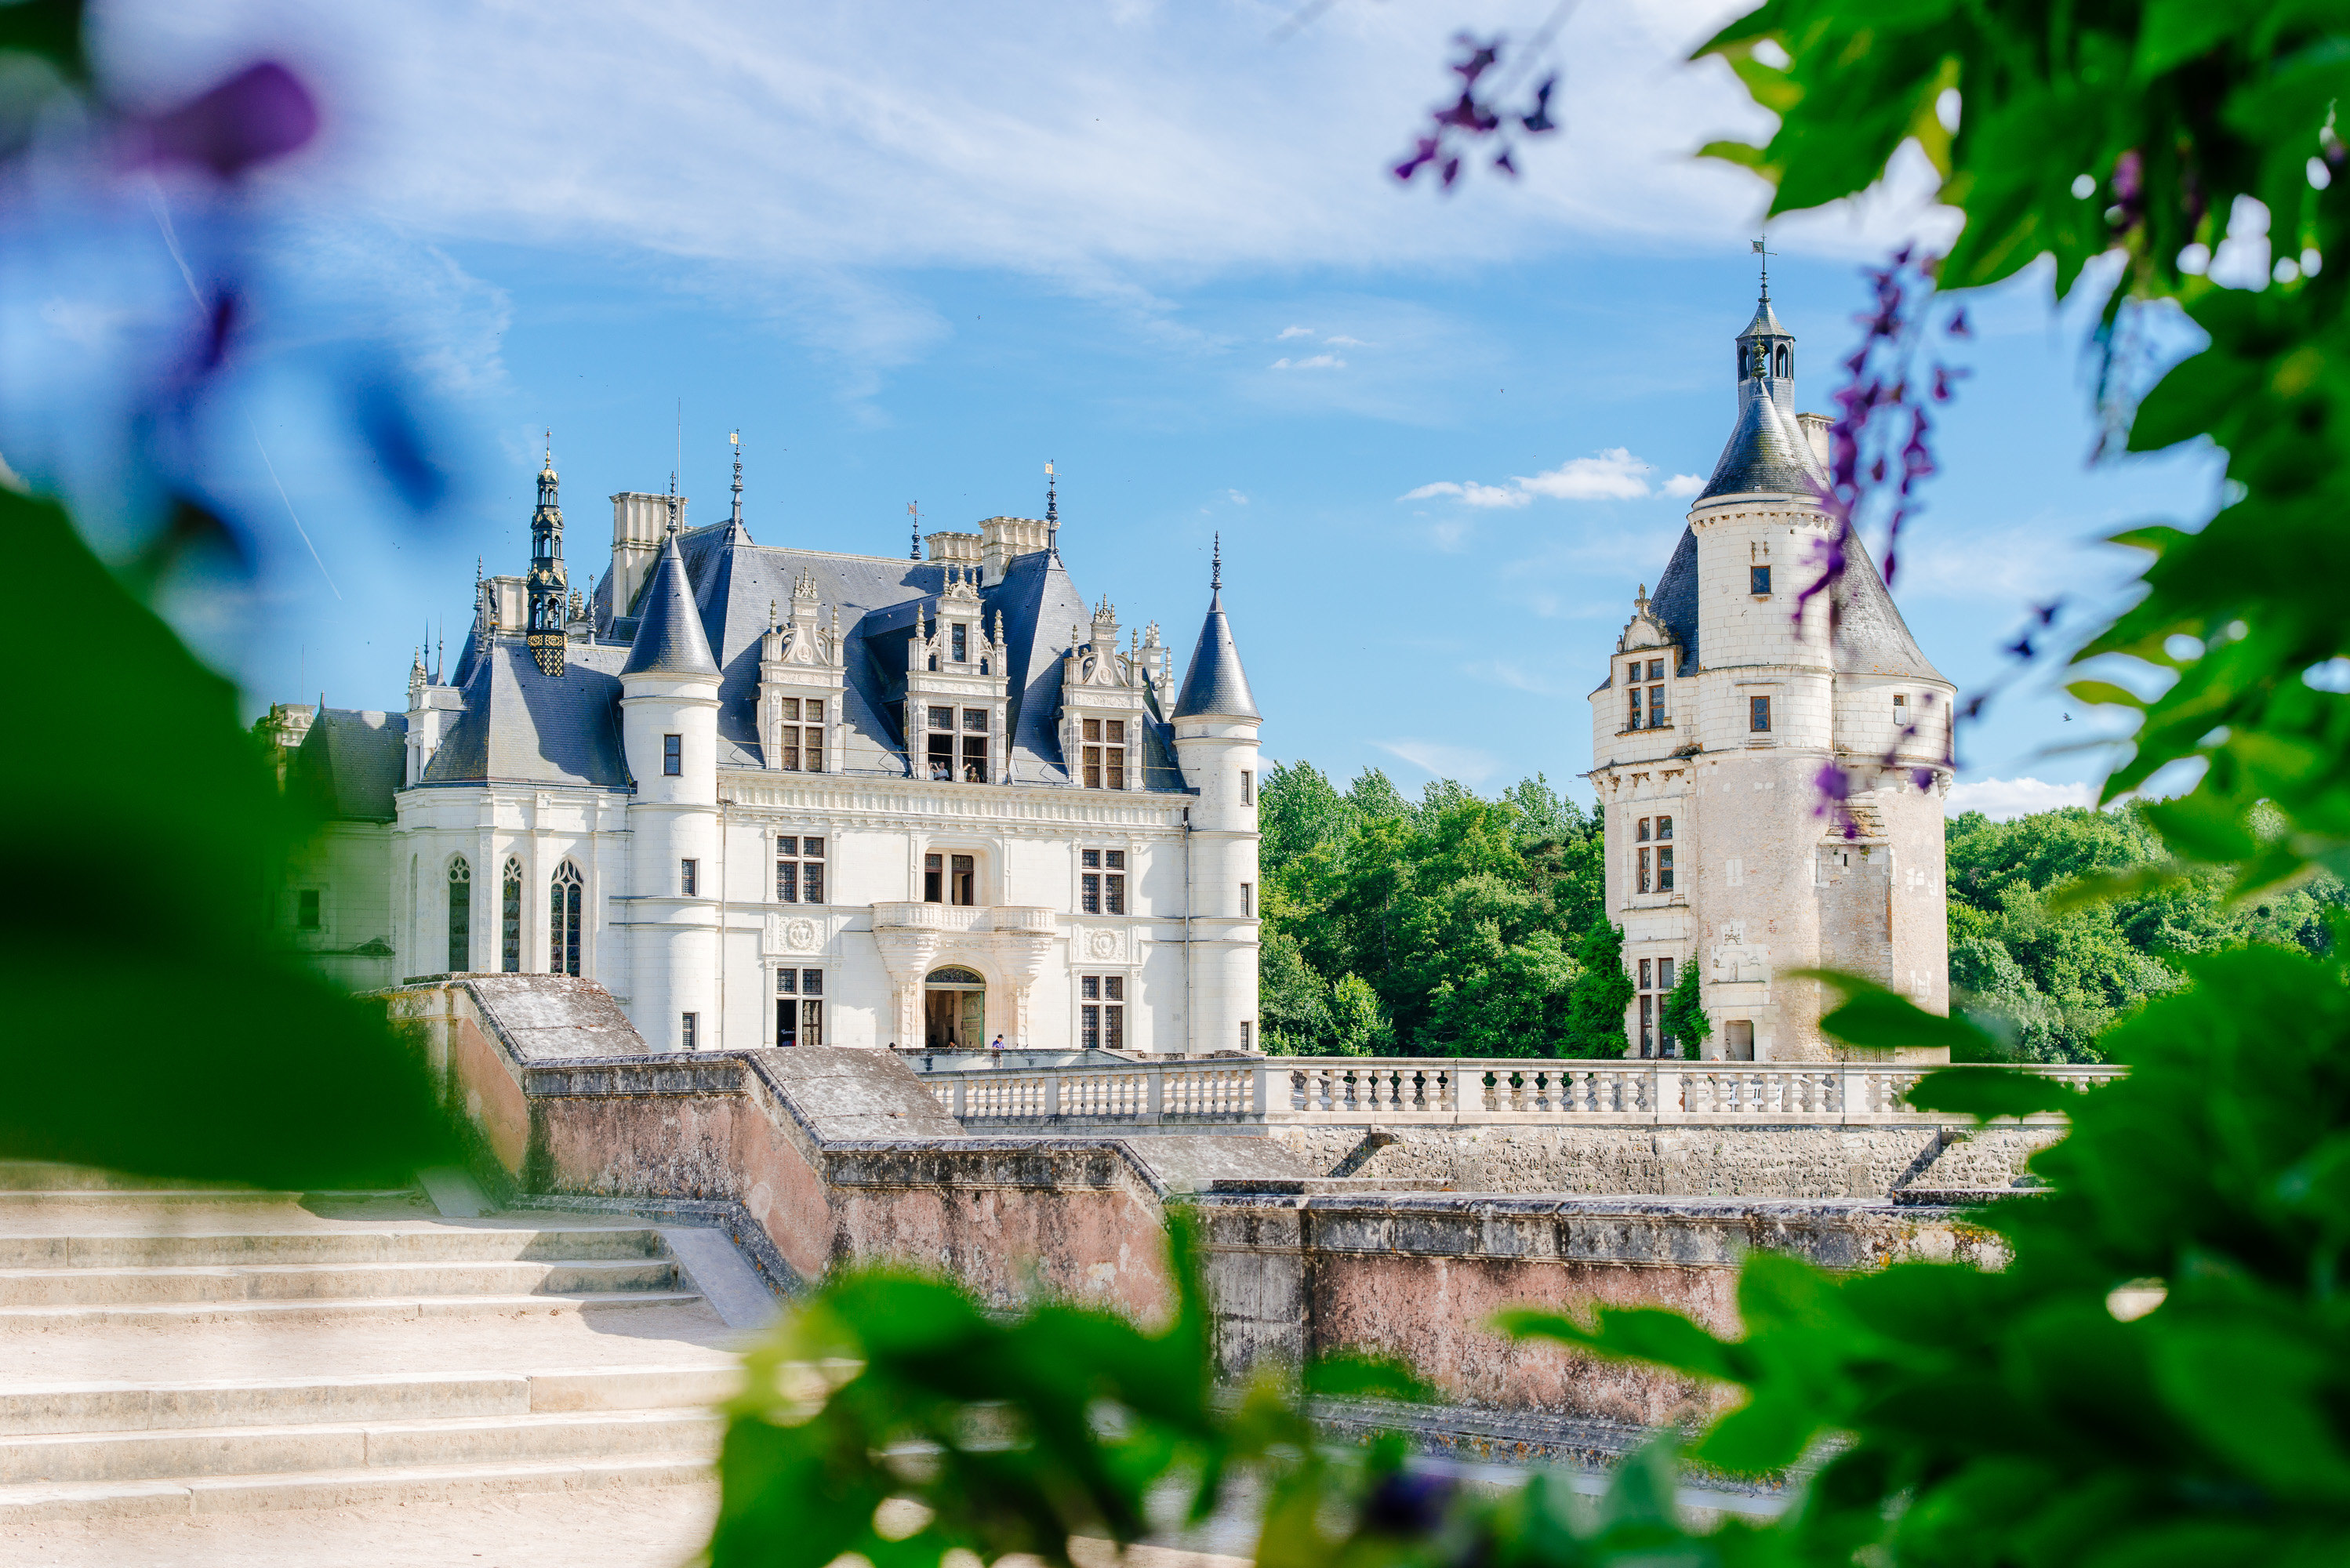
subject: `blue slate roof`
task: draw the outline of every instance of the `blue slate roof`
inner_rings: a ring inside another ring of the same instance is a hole
[[[1211,591],[1211,600],[1189,670],[1175,707],[1175,718],[1211,715],[1259,718],[1221,600],[1221,591]]]
[[[406,714],[322,708],[287,764],[287,792],[305,798],[328,820],[391,821],[396,815],[393,795],[405,781]]]
[[[948,583],[946,564],[762,545],[732,521],[674,535],[630,615],[613,611],[608,578],[594,596],[599,640],[568,645],[564,676],[544,677],[517,636],[495,638],[486,657],[460,659],[466,709],[427,771],[426,784],[510,780],[629,787],[619,740],[619,675],[639,669],[698,668],[697,653],[719,677],[718,739],[720,765],[755,768],[764,763],[755,720],[761,639],[804,572],[814,579],[823,617],[837,609],[844,639],[845,772],[900,777],[909,775],[902,722],[907,647],[917,613],[932,613]],[[1000,582],[981,590],[983,624],[992,633],[1000,611],[1010,666],[1008,784],[1066,784],[1072,781],[1058,739],[1059,692],[1069,627],[1089,623],[1092,612],[1057,557],[1042,550],[1013,558]],[[1142,726],[1141,786],[1148,791],[1188,794],[1163,718],[1154,714]]]
[[[720,672],[693,600],[674,534],[665,538],[659,560],[639,603],[638,625],[621,674],[659,673],[684,675],[714,675]]]

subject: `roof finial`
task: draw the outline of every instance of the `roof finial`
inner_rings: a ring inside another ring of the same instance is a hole
[[[743,488],[740,433],[738,429],[729,435],[733,452],[733,501],[732,522],[738,528],[743,523],[742,504]]]
[[[678,490],[678,472],[673,469],[670,478],[667,497],[668,511],[667,534],[675,535],[680,529],[680,510]]]
[[[546,470],[552,470],[551,441],[552,436],[551,426],[543,431],[545,444],[545,454],[543,465]]]
[[[1761,300],[1765,303],[1769,302],[1768,281],[1768,257],[1772,253],[1767,250],[1767,234],[1752,241],[1752,251],[1762,257],[1761,267]]]
[[[1214,535],[1213,553],[1211,558],[1211,592],[1221,592],[1221,535],[1219,530]]]
[[[1057,525],[1056,464],[1054,460],[1048,460],[1045,467],[1048,481],[1047,511],[1046,522],[1048,526],[1048,558],[1057,558]]]
[[[908,507],[910,517],[910,560],[920,561],[921,557],[918,503],[909,501]]]

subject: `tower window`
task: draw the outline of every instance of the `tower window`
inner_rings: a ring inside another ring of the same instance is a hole
[[[1771,699],[1767,696],[1754,696],[1750,698],[1750,732],[1757,733],[1770,732],[1772,727],[1771,717]]]
[[[1652,869],[1652,850],[1648,847],[1643,846],[1637,850],[1637,870],[1636,891],[1644,895],[1651,891]]]
[[[1121,915],[1127,913],[1126,888],[1126,851],[1114,849],[1084,849],[1080,851],[1081,864],[1080,905],[1083,913]]]
[[[1787,346],[1783,344],[1776,348],[1774,356],[1774,374],[1778,379],[1788,379],[1792,372],[1792,357],[1791,350]]]
[[[523,873],[519,859],[511,857],[505,862],[502,881],[501,937],[501,968],[504,972],[519,972],[521,969],[521,943]]]
[[[1084,788],[1124,789],[1126,782],[1126,721],[1118,720],[1086,719],[1082,721],[1082,765]]]
[[[691,858],[681,859],[680,896],[688,898],[698,897],[698,860]]]
[[[1750,566],[1750,592],[1756,596],[1768,596],[1772,594],[1772,567],[1766,565]]]
[[[1636,731],[1643,728],[1644,699],[1644,688],[1635,686],[1629,689],[1627,730]]]
[[[824,724],[826,701],[821,699],[780,699],[777,740],[777,766],[783,771],[824,772]]]
[[[778,834],[775,838],[775,895],[777,902],[803,902],[814,904],[825,902],[825,837],[818,836],[790,836]]]
[[[664,736],[663,772],[665,776],[681,776],[681,734],[668,734]]]
[[[1907,727],[1910,722],[1910,714],[1906,694],[1895,693],[1892,698],[1893,707],[1893,716],[1896,723]]]
[[[1255,802],[1254,784],[1255,775],[1253,770],[1242,770],[1240,774],[1241,788],[1241,803],[1244,805],[1253,805]]]
[[[1080,977],[1080,1038],[1084,1050],[1115,1050],[1123,1048],[1124,975],[1087,975]]]
[[[681,1014],[681,1045],[684,1051],[692,1052],[698,1049],[698,1012],[688,1012]]]
[[[1243,918],[1252,919],[1255,918],[1254,888],[1253,884],[1243,882],[1240,886],[1241,911]]]
[[[1637,984],[1639,1016],[1638,1047],[1641,1057],[1677,1057],[1679,1054],[1677,1039],[1662,1030],[1662,1008],[1676,981],[1676,959],[1669,957],[1639,960],[1637,966]]]
[[[318,888],[298,889],[296,895],[296,925],[298,930],[316,931],[322,929],[321,893]]]
[[[470,940],[471,890],[469,864],[462,856],[453,859],[449,867],[447,892],[447,971],[452,973],[465,972],[471,966]]]

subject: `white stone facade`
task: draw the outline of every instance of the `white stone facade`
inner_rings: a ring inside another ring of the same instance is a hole
[[[683,504],[635,493],[616,496],[612,566],[590,617],[575,617],[556,674],[523,658],[520,616],[491,582],[463,666],[444,684],[418,660],[407,714],[331,714],[300,739],[296,769],[338,780],[345,799],[323,840],[292,870],[288,921],[313,904],[322,911],[306,944],[358,987],[452,971],[573,972],[568,888],[577,887],[577,974],[603,982],[657,1053],[820,1042],[838,1045],[1073,1049],[1088,1044],[1159,1054],[1243,1050],[1255,1044],[1258,920],[1255,908],[1258,721],[1243,684],[1222,701],[1178,703],[1157,628],[1120,648],[1115,613],[1105,601],[1088,619],[1056,614],[1084,602],[1066,586],[1052,528],[1035,519],[990,518],[979,535],[935,535],[928,562],[823,556],[754,545],[738,520],[715,531],[660,533],[655,524]],[[924,753],[923,715],[940,704],[971,726],[970,768],[939,774]],[[377,744],[392,773],[376,800],[350,783],[361,743]],[[1087,774],[1088,723],[1121,725],[1118,765]],[[551,462],[541,494],[559,537],[542,544],[534,569],[560,587],[559,514],[553,511]],[[1211,607],[1210,663],[1238,669],[1219,599]],[[712,589],[757,595],[746,631]],[[576,776],[515,779],[502,775],[542,766]]]

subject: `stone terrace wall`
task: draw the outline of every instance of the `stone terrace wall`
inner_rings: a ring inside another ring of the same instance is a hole
[[[1434,1179],[1466,1192],[1743,1197],[1763,1199],[1882,1199],[1902,1187],[2002,1188],[2015,1185],[2030,1154],[2061,1136],[2062,1128],[2014,1127],[1974,1131],[1930,1127],[1864,1127],[1765,1126],[1749,1127],[1530,1127],[1388,1126],[1374,1142],[1363,1127],[1274,1126],[1268,1133],[1317,1172],[1361,1178]]]
[[[1789,1253],[1834,1270],[1870,1269],[1913,1258],[2001,1266],[2005,1257],[1998,1238],[1960,1220],[1953,1210],[1851,1202],[1753,1203],[1714,1199],[1539,1199],[1490,1195],[1384,1193],[1295,1197],[1216,1192],[1201,1199],[1218,1310],[1219,1355],[1229,1376],[1267,1359],[1292,1365],[1303,1356],[1347,1348],[1397,1355],[1416,1367],[1451,1400],[1465,1407],[1647,1428],[1701,1414],[1728,1396],[1658,1369],[1587,1357],[1554,1345],[1512,1344],[1485,1326],[1504,1307],[1532,1305],[1579,1314],[1595,1305],[1658,1305],[1681,1311],[1719,1334],[1738,1332],[1734,1293],[1740,1259],[1758,1248]]]

